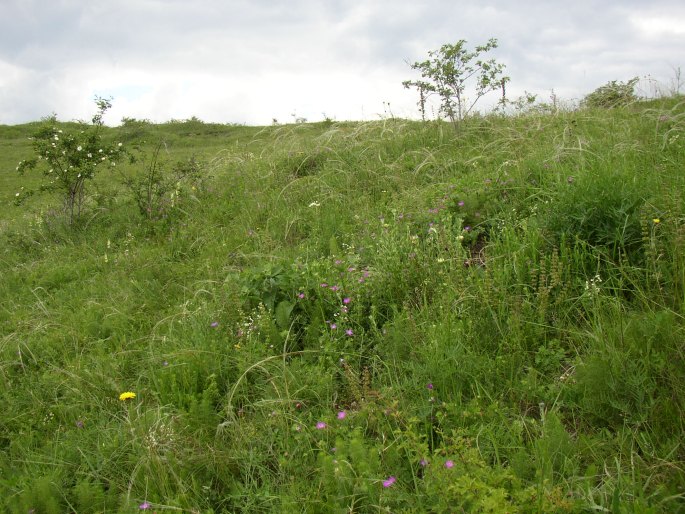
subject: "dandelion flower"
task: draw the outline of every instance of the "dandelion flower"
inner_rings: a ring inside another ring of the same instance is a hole
[[[396,478],[394,476],[390,476],[390,477],[383,481],[383,486],[384,488],[388,488],[390,487],[396,482]]]
[[[120,401],[124,401],[129,399],[133,399],[136,397],[136,393],[128,391],[129,392],[124,392],[119,395],[119,399]]]
[[[660,223],[660,219],[658,218],[653,218],[653,220],[652,220],[654,224],[656,224]]]

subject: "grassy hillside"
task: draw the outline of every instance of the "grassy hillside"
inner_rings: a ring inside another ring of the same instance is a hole
[[[35,195],[21,206],[14,205],[16,193],[37,185],[41,177],[15,173],[17,162],[32,155],[30,137],[38,125],[0,127],[0,420],[0,504],[9,512],[132,512],[138,510],[201,512],[673,512],[685,509],[685,149],[685,102],[675,97],[615,109],[468,118],[457,135],[448,124],[391,119],[367,123],[319,123],[255,128],[186,122],[153,125],[133,120],[104,134],[138,157],[88,184],[86,210],[72,227],[65,222],[59,196]],[[156,172],[160,189],[146,188]]]

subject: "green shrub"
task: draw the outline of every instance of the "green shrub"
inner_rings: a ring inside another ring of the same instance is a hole
[[[634,90],[639,78],[636,77],[624,83],[616,81],[610,81],[605,85],[598,88],[583,99],[580,106],[590,108],[602,108],[607,109],[625,106],[637,101],[637,97]]]

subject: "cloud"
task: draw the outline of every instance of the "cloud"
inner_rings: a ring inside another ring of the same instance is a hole
[[[171,0],[57,0],[47,3],[36,0],[5,0],[0,28],[0,123],[26,122],[56,111],[62,119],[87,118],[93,111],[93,96],[114,96],[114,107],[107,121],[114,124],[124,116],[163,120],[196,116],[209,121],[267,124],[273,117],[286,122],[292,113],[317,121],[325,114],[340,119],[374,118],[383,113],[389,101],[395,115],[418,116],[415,94],[402,88],[402,80],[414,78],[406,63],[421,59],[444,43],[465,39],[474,46],[497,36],[501,45],[492,55],[507,65],[511,96],[529,91],[547,95],[552,88],[561,96],[580,97],[610,80],[624,80],[649,73],[663,81],[680,63],[683,44],[684,9],[671,0],[656,0],[647,5],[633,0],[581,1],[563,4],[538,0],[514,4],[500,0],[487,2],[439,0],[416,2],[329,0],[199,0],[194,2]]]

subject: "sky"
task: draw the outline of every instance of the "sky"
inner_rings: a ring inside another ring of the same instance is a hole
[[[419,118],[417,91],[404,89],[402,81],[420,78],[408,64],[425,59],[429,50],[464,39],[470,49],[496,37],[500,46],[486,55],[506,65],[508,98],[513,99],[527,91],[548,103],[552,94],[570,105],[611,80],[625,81],[640,76],[638,94],[649,95],[677,88],[677,71],[682,65],[685,79],[685,3],[681,0],[565,0],[476,1],[468,0],[181,0],[0,0],[0,124],[15,124],[38,120],[55,113],[60,120],[88,120],[95,111],[94,97],[112,98],[112,107],[105,118],[106,124],[118,125],[124,117],[160,122],[195,117],[207,122],[263,125],[293,122],[297,117],[317,122],[327,117],[338,121],[378,119],[389,116]],[[497,97],[483,98],[478,106],[485,110]]]

